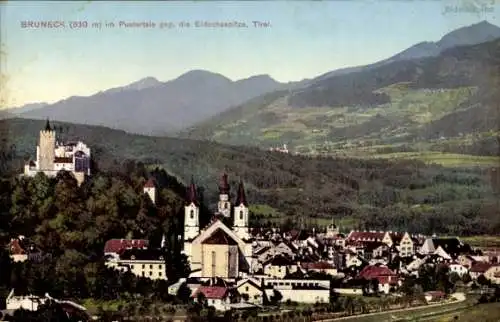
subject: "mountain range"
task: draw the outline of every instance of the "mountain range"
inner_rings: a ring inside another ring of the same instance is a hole
[[[419,44],[385,61],[353,70],[329,73],[312,80],[302,88],[270,93],[233,108],[180,133],[181,137],[212,140],[237,145],[257,145],[261,147],[270,147],[287,143],[295,153],[349,153],[374,155],[383,150],[395,152],[417,152],[423,150],[454,152],[475,151],[474,154],[498,155],[499,151],[497,138],[500,130],[499,95],[500,81],[500,28],[483,22],[450,33],[434,44]]]
[[[436,42],[421,42],[387,59],[370,65],[333,70],[311,80],[287,83],[279,83],[267,75],[259,75],[234,82],[223,75],[203,70],[190,71],[171,81],[161,82],[151,76],[125,86],[109,89],[87,97],[74,96],[52,104],[33,104],[6,112],[24,118],[49,119],[92,125],[100,125],[146,135],[176,135],[193,139],[212,140],[230,144],[268,146],[287,143],[298,153],[335,152],[350,146],[366,150],[367,146],[391,147],[413,143],[452,137],[459,137],[471,145],[470,133],[493,137],[497,130],[492,103],[497,92],[494,86],[499,54],[497,41],[500,37],[500,28],[485,21],[452,31]],[[480,119],[481,113],[489,113],[490,117]],[[473,121],[465,120],[465,116],[473,116]]]
[[[53,104],[30,104],[17,109],[9,109],[8,112],[24,118],[42,119],[49,118],[54,120],[93,125],[100,125],[135,133],[151,135],[165,135],[194,124],[227,109],[232,106],[238,105],[250,99],[271,91],[287,88],[292,88],[299,83],[291,83],[283,84],[276,81],[267,75],[259,75],[237,81],[233,81],[222,75],[202,70],[192,70],[171,81],[161,82],[153,77],[148,77],[122,87],[112,88],[87,97],[75,96],[62,100]]]

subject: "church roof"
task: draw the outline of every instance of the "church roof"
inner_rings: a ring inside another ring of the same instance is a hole
[[[52,129],[50,125],[49,119],[47,118],[45,126],[45,131],[52,131]]]
[[[246,196],[244,188],[243,183],[241,180],[238,187],[238,191],[236,203],[235,205],[238,206],[242,204],[248,207],[248,202],[247,204]]]
[[[237,243],[234,239],[221,229],[219,228],[209,237],[204,241],[203,240],[203,244],[207,244],[226,245],[237,245]]]
[[[190,187],[189,185],[188,192],[186,198],[186,203],[189,204],[193,203],[197,206],[198,206],[197,195],[197,191],[193,178],[191,181]]]
[[[155,187],[155,183],[153,178],[149,178],[147,182],[145,183],[144,188],[153,188]]]
[[[221,177],[221,179],[219,185],[219,190],[220,194],[229,194],[230,187],[228,181],[228,177],[226,172],[225,171]]]

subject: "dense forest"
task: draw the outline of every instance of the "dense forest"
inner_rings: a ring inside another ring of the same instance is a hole
[[[133,298],[138,293],[151,300],[174,301],[167,293],[167,282],[138,278],[130,273],[119,274],[105,266],[103,252],[105,241],[114,238],[147,238],[153,247],[160,247],[163,235],[165,240],[166,276],[170,281],[187,276],[189,269],[186,258],[181,255],[178,240],[179,225],[183,225],[178,216],[183,210],[185,188],[162,170],[149,172],[140,164],[127,163],[123,169],[114,173],[98,173],[79,187],[70,173],[60,172],[56,178],[47,178],[43,173],[31,178],[20,178],[2,179],[0,195],[2,206],[0,210],[0,244],[7,245],[10,238],[22,235],[44,255],[40,259],[23,262],[11,262],[6,249],[2,246],[0,257],[1,274],[0,279],[0,298],[4,298],[13,287],[18,293],[43,295],[47,292],[55,298],[77,299],[90,298],[105,300]],[[159,183],[160,189],[156,206],[143,192],[143,186],[147,178],[152,176]]]
[[[500,172],[482,168],[472,169],[449,168],[427,165],[419,161],[383,160],[379,159],[367,160],[342,158],[297,156],[260,150],[256,148],[227,146],[210,142],[134,135],[106,128],[62,123],[58,127],[64,129],[58,136],[63,140],[82,138],[92,149],[95,170],[118,175],[129,164],[140,161],[148,171],[157,167],[164,170],[185,185],[193,178],[199,189],[207,209],[215,209],[218,196],[217,184],[222,171],[227,171],[231,184],[234,188],[239,180],[244,180],[250,205],[267,207],[251,208],[253,224],[268,225],[280,224],[287,219],[288,224],[314,225],[326,221],[348,219],[357,225],[351,228],[400,230],[430,234],[435,233],[460,235],[486,233],[498,233],[500,229],[500,217],[498,203]],[[22,171],[23,162],[34,155],[39,130],[43,125],[43,121],[13,119],[0,122],[0,137],[4,138],[1,152],[3,172],[7,177],[14,177]]]

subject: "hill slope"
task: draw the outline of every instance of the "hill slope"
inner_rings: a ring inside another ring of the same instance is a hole
[[[328,224],[333,218],[345,228],[363,222],[369,224],[369,229],[401,229],[413,231],[455,233],[459,234],[485,232],[500,228],[493,194],[488,173],[477,171],[448,170],[440,167],[431,167],[415,161],[396,162],[337,158],[314,158],[273,153],[247,147],[234,147],[208,142],[136,135],[101,127],[67,124],[69,128],[61,140],[81,138],[92,147],[99,169],[127,171],[127,160],[139,160],[153,167],[160,166],[186,183],[192,176],[204,189],[204,200],[213,210],[217,199],[217,185],[220,174],[226,168],[233,188],[240,178],[244,181],[251,207],[253,224],[264,224],[291,219],[296,224]],[[3,160],[2,165],[11,164],[18,174],[23,165],[15,160],[34,156],[39,129],[43,127],[43,121],[19,119],[0,120],[0,138],[3,145],[1,153]]]
[[[312,85],[301,89],[271,93],[220,114],[181,133],[181,137],[210,139],[225,143],[258,145],[264,148],[287,142],[294,152],[305,153],[345,153],[346,149],[354,152],[371,153],[380,148],[404,149],[433,150],[447,150],[440,147],[444,141],[454,140],[454,147],[448,152],[457,152],[461,149],[472,151],[476,145],[495,137],[500,130],[499,101],[500,39],[477,45],[448,49],[436,57],[399,61],[371,69],[314,81]],[[495,141],[484,155],[494,155],[499,152]]]
[[[181,129],[221,112],[232,106],[240,104],[247,100],[265,93],[293,85],[279,83],[266,75],[260,75],[237,81],[233,81],[221,75],[201,70],[195,70],[186,73],[175,79],[167,82],[161,82],[152,77],[148,77],[128,85],[107,90],[88,97],[71,97],[55,103],[21,113],[20,117],[40,119],[50,118],[55,120],[85,124],[106,126],[134,133],[161,135]]]

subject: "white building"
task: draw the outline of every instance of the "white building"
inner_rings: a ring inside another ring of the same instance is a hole
[[[165,265],[165,259],[162,251],[157,249],[128,249],[119,254],[119,258],[113,257],[106,261],[106,266],[121,271],[129,271],[133,274],[139,277],[144,277],[155,280],[159,279],[162,280],[167,280]]]

